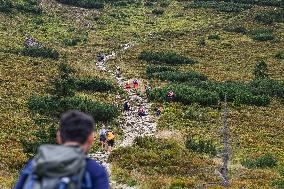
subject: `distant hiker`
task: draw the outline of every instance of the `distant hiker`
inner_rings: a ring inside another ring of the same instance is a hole
[[[130,111],[130,105],[128,101],[125,101],[123,107],[124,112],[126,112]]]
[[[126,90],[130,90],[131,86],[130,86],[129,82],[126,82],[125,87]]]
[[[138,110],[138,117],[139,115],[142,119],[142,116],[146,116],[146,112],[144,106],[141,106]]]
[[[161,105],[158,109],[157,107],[156,114],[156,116],[160,116],[163,111],[163,107]]]
[[[105,58],[106,59],[104,54],[103,53],[99,53],[97,56],[97,61],[100,62],[105,62]]]
[[[116,69],[115,73],[116,77],[120,78],[121,76],[121,70],[119,66],[116,68]]]
[[[168,101],[172,101],[174,98],[174,92],[171,90],[170,90],[167,95],[167,97]]]
[[[119,93],[117,93],[116,96],[116,100],[120,100],[121,98],[121,97]]]
[[[133,81],[133,88],[137,90],[138,88],[138,80],[136,79],[134,80]]]
[[[57,142],[62,145],[53,145],[49,144],[41,145],[38,150],[38,154],[31,160],[27,164],[22,171],[14,189],[36,189],[40,188],[49,189],[69,189],[73,188],[104,189],[110,189],[107,171],[102,166],[94,160],[86,157],[88,151],[92,145],[94,140],[94,122],[92,117],[82,112],[72,110],[65,113],[61,116],[59,131],[57,133]]]
[[[106,146],[106,131],[105,126],[103,126],[99,133],[100,137],[99,135],[100,139],[99,138],[100,141],[102,150],[105,150]]]
[[[108,128],[107,133],[106,131],[107,141],[108,147],[107,151],[110,152],[111,152],[114,146],[115,141],[114,143],[114,141],[115,135],[113,131],[112,132],[111,128]]]

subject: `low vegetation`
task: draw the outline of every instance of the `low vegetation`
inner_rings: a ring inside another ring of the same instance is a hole
[[[131,174],[131,171],[137,171],[146,175],[146,179],[148,180],[154,176],[171,176],[177,179],[172,183],[168,183],[165,185],[173,185],[171,186],[178,185],[177,182],[179,178],[184,178],[184,183],[190,183],[197,186],[191,182],[197,178],[197,179],[206,184],[209,178],[213,180],[219,180],[213,174],[214,163],[208,159],[202,156],[198,155],[193,155],[187,150],[176,142],[168,140],[152,138],[153,137],[140,137],[135,139],[135,143],[132,147],[122,148],[116,149],[110,156],[109,160],[116,166],[128,170]],[[157,180],[156,187],[161,184],[161,180]],[[148,186],[148,188],[156,188],[151,184],[153,186]],[[206,169],[207,171],[206,173],[202,172]]]
[[[25,56],[35,57],[48,58],[55,59],[55,60],[59,59],[59,53],[55,50],[51,48],[43,47],[39,47],[35,46],[37,47],[26,47],[22,50],[22,54]]]
[[[194,64],[197,62],[191,58],[186,57],[175,52],[156,52],[144,51],[142,52],[141,52],[138,58],[141,60],[143,60],[152,63],[161,64],[165,63],[166,64],[176,65],[181,64]]]
[[[217,154],[217,150],[214,144],[209,140],[195,139],[191,137],[188,137],[185,144],[187,149],[191,150],[191,151],[200,153],[204,153],[208,154],[212,156],[216,156]]]
[[[14,11],[17,11],[25,13],[40,14],[42,13],[42,9],[39,5],[39,3],[35,0],[24,0],[20,2],[14,1],[16,2],[12,2],[11,0],[1,0],[0,3],[0,12],[11,13]]]
[[[242,161],[242,165],[246,167],[251,169],[252,168],[268,168],[275,167],[277,164],[277,160],[270,154],[266,154],[264,155],[259,157],[255,159],[244,159],[246,160]]]
[[[109,81],[98,78],[82,78],[75,80],[75,85],[77,90],[82,91],[82,90],[91,91],[103,92],[114,91],[116,90],[116,87],[110,82]]]
[[[282,9],[278,10],[272,10],[260,13],[255,16],[255,20],[258,22],[266,24],[279,23],[284,22],[284,10]]]
[[[246,4],[229,2],[219,1],[194,1],[185,5],[185,8],[211,8],[221,12],[225,12],[230,13],[230,12],[237,13],[251,8],[251,6]]]

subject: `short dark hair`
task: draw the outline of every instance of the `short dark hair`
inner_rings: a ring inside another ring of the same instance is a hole
[[[71,110],[62,114],[60,122],[60,129],[59,129],[62,142],[62,143],[69,142],[77,142],[81,144],[87,143],[86,142],[88,137],[94,130],[94,122],[93,117],[85,113],[75,110]]]

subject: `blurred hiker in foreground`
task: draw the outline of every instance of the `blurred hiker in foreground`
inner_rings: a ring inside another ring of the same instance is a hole
[[[27,164],[22,171],[14,189],[77,189],[77,188],[84,189],[109,189],[109,184],[108,175],[104,167],[92,159],[87,158],[86,155],[94,141],[94,122],[92,117],[84,113],[77,111],[68,111],[62,115],[60,122],[60,127],[57,133],[57,142],[61,145],[53,145],[49,144],[41,145],[38,150],[38,154],[31,160]]]

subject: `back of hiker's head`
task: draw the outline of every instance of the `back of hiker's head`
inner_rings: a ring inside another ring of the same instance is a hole
[[[85,113],[75,110],[71,110],[62,114],[60,122],[60,128],[59,128],[61,140],[62,140],[62,143],[69,142],[77,142],[81,144],[87,143],[86,142],[89,136],[93,133],[94,129],[94,122],[93,118],[89,115]]]

